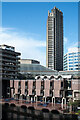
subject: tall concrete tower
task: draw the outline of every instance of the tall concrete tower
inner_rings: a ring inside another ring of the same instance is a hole
[[[51,11],[51,13],[48,11],[47,27],[47,40],[46,55],[46,66],[51,69],[60,71],[63,70],[63,14],[58,8],[54,7]]]

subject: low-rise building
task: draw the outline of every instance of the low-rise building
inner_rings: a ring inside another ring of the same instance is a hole
[[[36,60],[30,59],[20,59],[19,62],[20,60],[20,64],[40,64],[40,62]]]
[[[49,68],[44,67],[46,66],[40,65],[40,62],[36,60],[28,59],[21,59],[20,62],[20,73],[23,75],[27,76],[29,74],[33,75],[35,77],[37,75],[52,75],[53,74],[57,75],[58,73],[58,71],[49,69]]]
[[[80,99],[80,78],[75,78],[74,76],[70,75],[59,75],[57,76],[36,76],[35,79],[31,80],[33,79],[23,80],[10,80],[10,87],[11,93],[11,97],[13,97],[17,99],[24,99],[32,101],[39,101],[43,100],[45,102],[49,102],[47,101],[54,103],[62,103],[66,104],[67,103],[72,99],[73,101],[78,100]]]

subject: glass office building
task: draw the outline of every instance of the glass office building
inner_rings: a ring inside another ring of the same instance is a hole
[[[73,47],[75,48],[70,48],[68,49],[68,53],[64,55],[64,71],[69,70],[80,70],[80,48],[79,48]]]

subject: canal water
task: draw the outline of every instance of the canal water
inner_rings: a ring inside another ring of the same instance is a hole
[[[43,111],[28,109],[29,108],[24,108],[13,106],[9,106],[3,105],[2,108],[2,120],[78,120],[78,117],[75,115],[71,115],[59,114],[55,114],[48,111],[44,111],[43,113]]]

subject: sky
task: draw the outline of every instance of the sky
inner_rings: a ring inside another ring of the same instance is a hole
[[[46,27],[48,14],[48,10],[51,11],[51,9],[55,6],[60,9],[63,13],[63,29],[64,37],[63,35],[64,41],[64,54],[67,52],[68,48],[72,47],[76,47],[78,43],[78,3],[76,2],[29,2],[3,2],[2,5],[2,30],[0,27],[0,44],[5,44],[10,45],[15,47],[16,51],[21,52],[21,58],[28,59],[35,59],[40,61],[42,65],[46,66]]]

